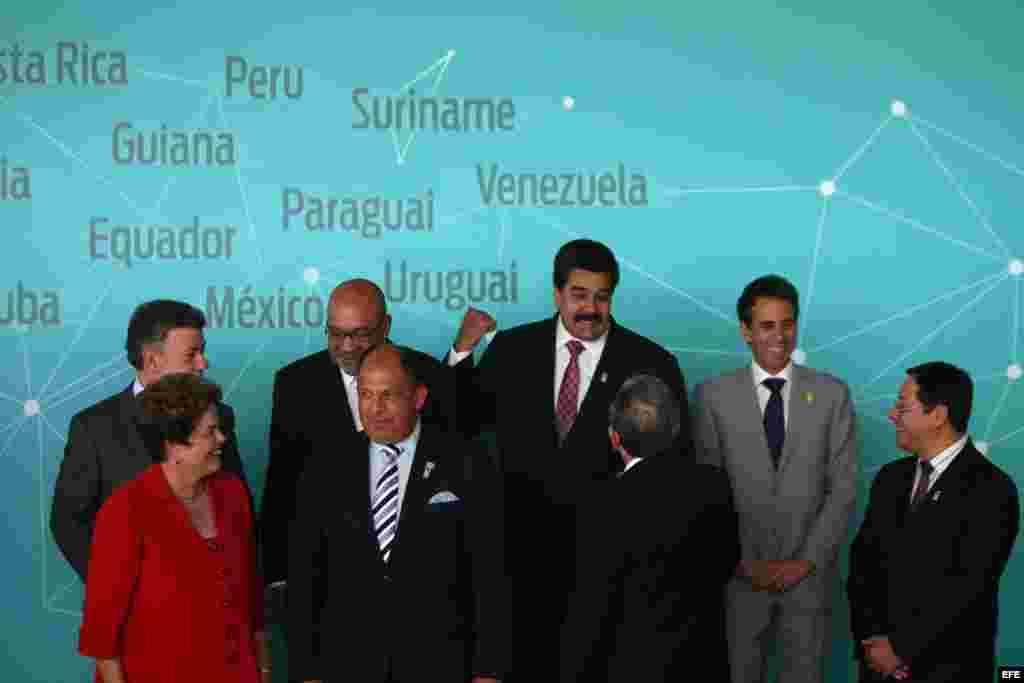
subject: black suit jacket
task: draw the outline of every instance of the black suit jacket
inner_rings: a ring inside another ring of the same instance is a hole
[[[506,571],[514,598],[512,620],[523,627],[523,635],[515,641],[521,652],[509,658],[516,668],[512,678],[522,680],[551,679],[558,661],[558,635],[574,573],[574,506],[593,484],[606,480],[622,469],[622,461],[611,449],[608,434],[608,408],[625,378],[640,372],[656,375],[675,390],[681,406],[681,433],[669,457],[692,458],[690,419],[684,378],[675,357],[660,346],[612,321],[602,355],[573,426],[562,445],[558,446],[554,408],[556,315],[549,319],[501,331],[493,339],[476,368],[470,356],[456,366],[460,429],[469,437],[492,428],[496,434],[505,491]]]
[[[50,527],[58,547],[80,578],[85,581],[95,517],[101,506],[117,487],[134,479],[148,467],[163,458],[162,442],[152,427],[145,424],[131,384],[124,391],[97,403],[74,415],[70,423],[68,437],[53,496]],[[223,470],[239,475],[248,490],[237,443],[234,412],[225,404],[220,404],[220,426],[227,440],[222,449],[221,457]]]
[[[383,563],[372,521],[369,488],[369,442],[363,434],[350,436],[344,444],[335,437],[316,444],[311,462],[302,475],[289,552],[289,664],[291,679],[383,683],[389,679],[398,683],[433,681],[464,683],[473,675],[502,675],[503,619],[502,550],[500,481],[489,458],[478,446],[423,424],[404,494],[397,529],[388,564]],[[430,503],[438,492],[450,492],[460,500],[452,503]]]
[[[296,486],[315,441],[320,438],[340,440],[357,434],[340,371],[326,349],[295,361],[277,372],[274,380],[269,445],[269,459],[261,503],[260,526],[264,580],[267,584],[287,579],[288,528],[295,513]],[[422,422],[450,429],[455,428],[454,373],[429,355],[417,352],[413,356],[428,389],[428,397],[421,416]]]
[[[723,611],[724,588],[740,557],[738,525],[728,477],[722,470],[669,457],[653,457],[637,463],[617,480],[609,481],[592,501],[580,507],[578,540],[579,554],[576,584],[563,629],[560,674],[562,683],[618,683],[683,681],[695,675],[704,680],[729,681],[729,663]]]
[[[998,585],[1019,529],[1019,494],[1012,480],[977,451],[970,441],[932,486],[927,497],[912,513],[907,511],[916,468],[916,458],[904,458],[884,466],[874,481],[865,520],[850,551],[850,575],[847,588],[856,658],[861,656],[860,640],[875,635],[887,635],[897,655],[910,666],[914,681],[938,682],[993,681],[997,619]]]

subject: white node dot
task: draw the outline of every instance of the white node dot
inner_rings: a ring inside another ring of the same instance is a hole
[[[989,451],[990,446],[988,442],[980,441],[975,444],[975,445],[979,452],[983,454],[983,455],[987,455]]]
[[[39,401],[34,399],[30,399],[25,402],[23,408],[23,412],[26,417],[38,416],[41,411]]]
[[[320,278],[320,273],[318,269],[314,267],[307,267],[303,272],[303,278],[306,283],[310,285],[314,285],[317,284]]]
[[[1021,365],[1016,363],[1010,365],[1007,370],[1007,376],[1010,381],[1015,381],[1021,378],[1022,375],[1024,375],[1024,369],[1022,369]]]
[[[404,165],[405,161],[405,159],[400,157],[397,160],[397,164],[401,166],[402,165]]]
[[[563,108],[567,111],[571,111],[575,105],[575,101],[573,97],[569,96],[565,96],[563,99]]]
[[[900,117],[905,117],[908,111],[905,103],[899,100],[894,100],[891,104],[891,112],[893,116]]]
[[[806,352],[800,349],[795,349],[792,354],[792,360],[797,364],[802,365],[806,363],[807,356]]]
[[[1008,270],[1011,275],[1019,276],[1024,272],[1024,260],[1018,259],[1014,259],[1009,263]]]
[[[833,195],[836,191],[836,183],[832,180],[826,180],[821,182],[819,186],[819,193],[824,197],[829,197]]]

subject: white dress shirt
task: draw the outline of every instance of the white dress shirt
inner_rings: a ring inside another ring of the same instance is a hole
[[[928,461],[933,467],[926,490],[928,492],[941,475],[949,466],[955,458],[964,448],[968,439],[968,435],[965,435]],[[916,491],[922,472],[919,464],[920,458],[915,466],[915,476],[908,500],[913,501],[913,492]]]
[[[580,372],[580,380],[577,398],[577,412],[581,406],[593,378],[594,373],[602,356],[607,340],[607,332],[598,339],[591,341],[576,339],[585,347],[580,353],[577,360]],[[565,327],[560,315],[558,316],[556,330],[555,351],[556,355],[553,394],[553,405],[557,405],[558,396],[561,386],[562,380],[571,358],[571,354],[566,345],[569,340],[574,338]],[[469,355],[473,351],[457,352],[453,346],[448,357],[448,363],[451,367],[456,365]]]
[[[789,399],[791,392],[793,365],[791,360],[784,369],[777,374],[773,375],[764,370],[756,361],[752,362],[753,377],[762,418],[771,395],[771,391],[762,383],[767,378],[780,378],[786,380],[782,388],[781,393],[783,404],[784,425],[788,425]]]
[[[136,378],[133,383],[132,389],[134,396],[138,396],[145,388],[138,378]]]
[[[636,465],[638,463],[645,459],[641,457],[633,457],[628,464],[626,464],[623,471],[619,476],[623,475]]]
[[[414,430],[407,438],[394,444],[402,450],[398,459],[399,477],[397,500],[398,519],[400,519],[403,500],[421,430],[418,419]],[[369,448],[370,467],[369,478],[371,509],[373,502],[378,479],[387,467],[389,455],[383,445],[371,442]],[[396,518],[396,535],[398,520]]]
[[[357,382],[357,377],[347,373],[339,367],[339,371],[342,377],[348,402],[355,426],[357,432],[362,432],[363,428],[359,413],[359,404]]]

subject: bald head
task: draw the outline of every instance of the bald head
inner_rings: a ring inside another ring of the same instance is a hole
[[[360,356],[370,347],[383,341],[390,332],[390,317],[386,312],[386,302],[384,294],[373,282],[363,279],[354,279],[342,283],[333,290],[329,299],[327,329],[328,349],[334,361],[348,374],[355,375]]]
[[[427,388],[419,381],[410,350],[387,343],[372,348],[361,357],[358,368],[358,386],[360,419],[368,436],[376,443],[396,443],[408,437],[413,431],[427,395]]]

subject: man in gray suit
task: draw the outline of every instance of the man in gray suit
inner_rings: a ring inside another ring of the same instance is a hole
[[[767,678],[766,661],[776,642],[780,650],[779,683],[822,682],[832,590],[838,578],[837,559],[856,500],[856,424],[848,387],[834,376],[792,364],[791,356],[797,342],[798,294],[794,285],[778,275],[768,275],[747,285],[737,304],[741,333],[752,351],[754,363],[699,385],[696,390],[697,418],[695,426],[699,459],[728,470],[739,515],[742,555],[734,576],[726,588],[726,616],[733,683],[757,683]]]

